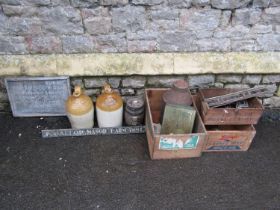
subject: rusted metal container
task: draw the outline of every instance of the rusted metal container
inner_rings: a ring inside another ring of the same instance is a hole
[[[219,107],[213,108],[209,107],[207,103],[204,99],[216,96],[218,96],[239,91],[240,89],[209,88],[211,89],[198,89],[198,96],[201,103],[201,116],[205,125],[244,125],[257,124],[263,112],[263,107],[259,100],[255,97],[247,99],[249,106],[248,108],[240,108],[242,109],[234,108],[229,108]]]
[[[126,103],[125,112],[124,116],[126,125],[131,126],[133,126],[142,125],[144,120],[144,113],[145,109],[144,105],[144,101],[143,97],[131,97],[133,98],[129,98]]]
[[[206,132],[205,128],[201,119],[195,106],[194,107],[196,110],[196,117],[194,125],[193,133],[187,134],[159,134],[156,130],[157,126],[160,122],[161,117],[163,100],[162,95],[169,89],[145,89],[146,105],[146,131],[149,150],[150,155],[151,159],[164,159],[181,158],[185,158],[200,157],[203,149]]]
[[[188,106],[192,105],[192,101],[191,94],[188,88],[189,87],[187,82],[184,80],[178,80],[176,81],[175,81],[172,88],[167,91],[163,94],[163,100],[165,104],[180,105],[184,106]]]

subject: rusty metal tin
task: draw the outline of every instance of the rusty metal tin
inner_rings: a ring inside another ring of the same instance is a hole
[[[134,97],[127,100],[125,111],[125,121],[127,125],[134,126],[143,124],[144,118],[144,101],[142,98],[138,97]]]
[[[169,104],[178,105],[188,106],[192,105],[192,101],[191,94],[188,88],[189,87],[188,83],[184,80],[177,80],[173,85],[173,87],[169,90],[163,94],[163,100],[165,104]]]

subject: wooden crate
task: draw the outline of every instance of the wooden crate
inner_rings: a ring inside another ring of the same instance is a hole
[[[217,126],[209,125],[211,126],[206,126],[207,134],[203,150],[203,152],[217,152],[232,151],[230,152],[237,151],[247,151],[249,148],[254,137],[256,133],[256,131],[253,125],[223,125]],[[220,130],[215,130],[218,128]]]
[[[203,147],[206,134],[205,128],[196,108],[196,117],[194,125],[194,133],[186,134],[180,134],[168,135],[156,134],[152,123],[160,123],[163,106],[162,94],[169,89],[145,89],[146,105],[146,131],[148,143],[149,151],[151,159],[162,159],[183,158],[200,157],[202,152]],[[180,147],[168,149],[164,148],[164,141],[176,143],[174,145],[181,145]]]
[[[199,99],[201,100],[201,116],[205,125],[244,125],[257,124],[263,112],[263,107],[259,100],[255,97],[247,100],[249,104],[249,108],[244,108],[240,109],[234,108],[213,108],[209,107],[207,103],[204,100],[204,98],[207,98],[226,94],[238,91],[239,89],[212,88],[208,89],[200,89],[198,92]]]
[[[205,125],[207,133],[205,140],[205,143],[203,147],[203,152],[219,152],[232,151],[230,152],[237,151],[246,151],[248,150],[255,135],[256,131],[253,125]],[[199,96],[193,96],[194,102],[200,114],[202,112],[202,108],[201,101]]]

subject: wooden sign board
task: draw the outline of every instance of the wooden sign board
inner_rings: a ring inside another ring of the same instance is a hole
[[[6,78],[5,83],[7,90],[10,103],[13,114],[13,116],[18,117],[48,116],[66,116],[65,107],[65,102],[70,94],[71,91],[69,77],[65,76],[59,77],[20,77]]]
[[[101,135],[105,135],[130,134],[145,133],[145,126],[131,126],[129,127],[119,127],[105,128],[101,128],[81,129],[60,129],[46,130],[42,130],[42,137],[45,138],[63,137],[82,136]]]

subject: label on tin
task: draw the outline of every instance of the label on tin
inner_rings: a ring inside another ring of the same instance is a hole
[[[185,140],[172,138],[173,137],[167,138],[169,137],[160,137],[159,148],[161,150],[170,150],[187,149],[196,149],[197,146],[199,141],[199,136],[194,135],[189,138]]]

